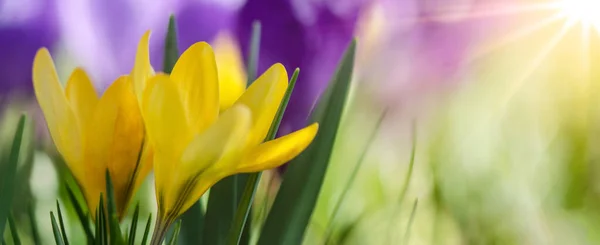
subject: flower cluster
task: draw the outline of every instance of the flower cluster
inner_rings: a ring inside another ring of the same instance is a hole
[[[130,74],[117,78],[101,96],[97,95],[87,74],[83,69],[74,69],[63,90],[49,52],[43,48],[37,52],[33,67],[33,83],[36,96],[45,117],[53,141],[82,190],[90,210],[96,210],[101,193],[106,193],[104,172],[108,171],[113,182],[118,216],[122,217],[133,194],[150,171],[154,170],[159,222],[167,226],[199,199],[209,188],[222,178],[239,173],[256,172],[280,166],[297,156],[311,143],[317,132],[318,124],[314,124],[274,140],[264,142],[267,134],[288,86],[288,76],[282,64],[273,65],[245,90],[242,76],[231,76],[226,65],[217,67],[215,53],[210,45],[204,42],[196,43],[183,52],[170,74],[155,73],[150,63],[149,46],[150,32],[146,32],[139,43],[134,66]]]

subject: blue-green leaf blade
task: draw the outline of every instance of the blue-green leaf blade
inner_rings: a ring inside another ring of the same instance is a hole
[[[63,242],[67,245],[69,244],[66,231],[64,224],[63,217],[59,202],[57,199],[56,203],[58,215],[59,223],[60,230],[63,237]]]
[[[11,214],[8,219],[11,235],[13,239],[13,244],[16,245],[21,245],[21,240],[17,230],[16,224],[13,216]]]
[[[320,129],[312,144],[301,155],[291,162],[284,176],[284,180],[276,197],[271,211],[268,216],[258,241],[258,245],[282,244],[291,245],[298,245],[302,243],[303,237],[316,203],[330,159],[350,87],[354,63],[356,44],[355,39],[348,47],[328,89],[328,95],[323,98],[316,111],[317,114],[313,116],[313,120],[320,123]]]
[[[106,170],[105,175],[106,186],[107,196],[106,194],[107,202],[107,225],[109,234],[110,244],[124,244],[124,240],[120,229],[119,222],[119,218],[117,212],[115,196],[114,192],[114,188],[110,174],[108,170]]]
[[[13,140],[8,160],[3,158],[3,161],[7,161],[6,164],[0,164],[0,166],[5,165],[3,173],[1,173],[0,186],[0,207],[0,234],[3,234],[8,216],[9,216],[15,188],[15,180],[20,154],[23,137],[23,133],[25,128],[26,116],[22,115],[19,121]]]
[[[39,233],[39,231],[37,225],[37,219],[35,215],[34,209],[32,205],[29,205],[28,208],[28,215],[30,226],[31,232],[31,236],[34,243],[35,244],[41,244],[41,239]]]
[[[172,14],[169,19],[167,34],[165,41],[165,49],[163,65],[163,69],[165,73],[169,74],[172,72],[173,68],[179,57],[179,50],[177,40],[177,35],[176,22],[175,18]]]
[[[59,228],[57,224],[56,219],[53,213],[54,212],[50,212],[51,221],[53,233],[56,245],[65,245]]]
[[[152,214],[149,214],[146,224],[144,232],[142,239],[141,245],[146,245],[147,242],[149,237],[151,224],[152,218]]]
[[[138,203],[135,208],[132,219],[131,225],[129,231],[128,244],[130,245],[134,245],[135,243],[136,233],[137,229],[137,225],[139,221],[139,207],[140,209],[139,203]]]
[[[201,201],[199,200],[182,215],[181,218],[182,223],[181,224],[180,238],[178,240],[178,245],[194,245],[202,243],[202,232],[204,228],[204,216],[203,205]]]
[[[84,211],[84,207],[81,204],[77,199],[74,192],[73,191],[69,185],[66,185],[67,192],[69,200],[75,211],[77,215],[87,240],[88,244],[93,244],[94,240],[94,235],[92,232],[89,219],[89,215]]]

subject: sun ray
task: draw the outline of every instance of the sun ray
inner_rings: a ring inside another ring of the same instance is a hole
[[[552,3],[553,7],[559,10],[559,13],[563,15],[568,19],[577,22],[579,22],[585,25],[589,25],[599,30],[600,26],[600,15],[598,15],[598,9],[600,9],[600,1],[596,0],[557,0]]]
[[[557,14],[552,16],[528,26],[519,29],[505,36],[501,39],[490,45],[487,45],[474,51],[467,57],[463,61],[464,64],[468,64],[486,56],[503,47],[518,40],[536,32],[553,23],[559,21],[563,17]]]
[[[581,56],[582,72],[584,75],[583,80],[584,78],[584,86],[589,87],[591,84],[591,55],[590,38],[591,26],[588,24],[583,24],[581,30]]]
[[[500,104],[503,110],[507,106],[514,95],[521,87],[523,83],[541,64],[563,38],[570,29],[574,26],[575,22],[566,22],[562,27],[560,31],[552,36],[548,43],[543,46],[538,55],[534,58],[530,64],[513,82],[509,83],[509,87]]]
[[[555,4],[543,3],[516,4],[512,5],[500,4],[491,4],[489,3],[479,7],[479,10],[469,10],[470,5],[461,5],[437,9],[435,14],[429,13],[418,13],[422,16],[411,16],[395,19],[401,23],[415,23],[415,24],[431,22],[443,20],[456,20],[456,16],[460,16],[460,21],[486,18],[501,17],[515,15],[525,14],[533,12],[556,9]]]
[[[478,8],[482,8],[480,10],[472,11],[465,15],[461,16],[461,20],[471,20],[476,19],[497,17],[515,15],[524,14],[534,12],[540,12],[546,10],[552,10],[556,8],[553,5],[548,3],[531,3],[527,4],[513,4],[509,5],[503,4],[487,4]],[[440,14],[430,16],[423,19],[424,20],[429,20],[433,19],[437,20],[444,19],[453,19],[455,15],[465,11],[460,7],[451,7],[453,8],[442,9]]]

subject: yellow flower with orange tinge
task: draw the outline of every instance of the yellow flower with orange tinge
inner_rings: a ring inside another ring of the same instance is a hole
[[[106,194],[105,174],[108,169],[114,188],[116,208],[119,219],[123,217],[132,196],[152,168],[152,152],[146,139],[144,125],[135,88],[142,91],[146,78],[155,74],[147,61],[148,57],[136,57],[136,65],[130,75],[121,76],[111,84],[100,98],[96,92],[89,77],[83,69],[77,68],[72,72],[64,89],[61,85],[52,59],[47,49],[42,48],[36,54],[33,66],[33,83],[36,97],[44,115],[49,131],[58,151],[62,156],[81,189],[84,195],[91,214],[97,209],[101,193]],[[140,43],[139,49],[147,50],[148,32]],[[144,55],[143,51],[137,54]]]
[[[177,61],[170,75],[160,73],[149,79],[142,97],[142,111],[148,135],[154,151],[154,170],[158,211],[158,224],[165,229],[205,193],[214,184],[225,177],[239,173],[256,172],[277,167],[289,161],[299,154],[311,143],[319,128],[316,123],[290,134],[268,142],[264,141],[288,86],[288,78],[285,68],[280,64],[275,64],[257,79],[247,90],[227,89],[235,86],[244,85],[243,75],[228,75],[223,82],[220,78],[230,67],[218,67],[213,50],[210,45],[204,42],[199,42],[188,48]],[[219,65],[224,64],[223,60],[236,63],[235,59],[219,59]],[[228,98],[232,103],[223,103],[222,98]]]

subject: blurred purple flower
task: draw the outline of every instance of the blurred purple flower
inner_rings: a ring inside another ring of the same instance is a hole
[[[161,71],[163,65],[164,45],[169,15],[174,13],[178,24],[179,44],[181,52],[195,42],[212,40],[219,31],[230,28],[236,10],[231,6],[212,1],[172,0],[159,1],[109,0],[98,1],[90,0],[62,2],[59,8],[61,20],[61,29],[70,55],[90,73],[97,87],[103,90],[115,79],[121,74],[126,74],[132,69],[137,43],[146,30],[152,30],[151,43],[151,62],[156,71]]]
[[[263,72],[269,66],[277,62],[283,63],[291,74],[296,67],[300,67],[302,71],[290,103],[281,131],[288,132],[304,125],[311,108],[331,77],[346,46],[353,36],[356,23],[360,9],[366,4],[366,0],[247,0],[241,7],[231,3],[225,4],[215,1],[172,0],[168,1],[120,1],[116,0],[94,1],[63,2],[59,9],[65,42],[75,60],[90,72],[97,86],[103,89],[119,75],[129,72],[133,63],[135,49],[138,40],[145,30],[152,29],[151,48],[151,57],[153,66],[157,70],[162,70],[163,45],[169,14],[174,13],[178,22],[179,46],[181,51],[198,41],[212,41],[219,31],[228,30],[236,33],[244,55],[248,53],[248,46],[253,20],[259,20],[262,24],[262,30],[259,72]]]
[[[371,56],[361,63],[364,67],[363,79],[377,82],[376,89],[384,103],[396,105],[415,98],[421,98],[429,91],[438,91],[445,87],[455,85],[454,81],[460,78],[469,66],[474,53],[493,32],[497,31],[508,16],[486,14],[515,3],[513,0],[498,2],[487,0],[434,0],[430,1],[408,0],[380,0],[379,11],[386,21],[382,24],[383,34],[373,48]]]
[[[248,45],[251,34],[253,20],[260,20],[262,27],[262,31],[260,51],[259,74],[276,62],[282,63],[287,69],[290,76],[297,66],[301,69],[300,74],[280,129],[280,133],[287,133],[304,126],[307,118],[318,97],[326,87],[346,47],[353,37],[356,23],[360,12],[369,2],[362,0],[249,0],[239,12],[237,26],[237,32],[244,55],[248,54]]]
[[[31,69],[34,56],[38,48],[44,46],[52,48],[58,39],[56,28],[57,23],[54,20],[54,11],[55,6],[53,0],[25,0],[21,1],[11,0],[0,0],[0,74],[2,74],[0,85],[0,94],[5,95],[17,93],[31,94],[32,90],[31,75]]]

